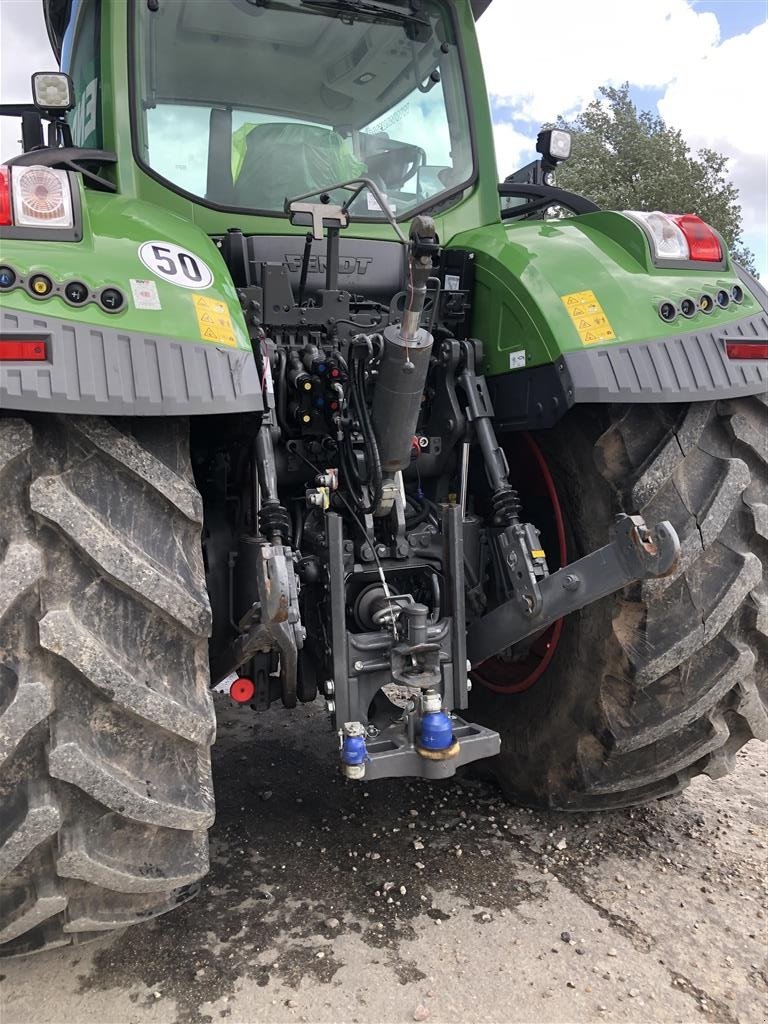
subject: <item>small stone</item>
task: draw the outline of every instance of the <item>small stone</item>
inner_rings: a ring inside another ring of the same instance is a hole
[[[400,885],[399,891],[402,896],[406,895],[407,891],[407,889],[404,885]]]
[[[161,997],[161,992],[159,991],[153,991],[153,996],[155,1000],[159,1000]]]
[[[425,864],[422,862],[418,861],[414,863],[416,864],[414,865],[418,868],[416,869],[422,870],[425,868]]]
[[[332,929],[336,929],[340,927],[340,920],[334,917],[329,917],[324,922],[327,928]]]
[[[316,954],[316,958],[319,959],[324,959],[326,954],[322,951],[318,951]]]
[[[570,943],[571,939],[571,934],[567,931],[563,931],[560,936],[562,941],[566,943]]]
[[[413,848],[418,851],[424,849],[424,843],[419,840],[415,840],[413,843]]]
[[[299,1005],[295,999],[288,999],[286,1003],[287,1007],[291,1008],[295,1008]]]
[[[576,989],[576,985],[573,981],[569,981],[566,983],[568,988],[572,989]]]
[[[413,1020],[419,1022],[427,1021],[431,1015],[430,1009],[422,1004],[420,1004],[413,1010]]]
[[[612,947],[607,952],[607,956],[612,957],[617,957],[618,953],[616,949]]]
[[[205,973],[205,968],[198,968],[195,973],[196,977],[202,977]]]
[[[599,1012],[607,1012],[608,1007],[604,1004],[598,1004],[597,1008]]]
[[[382,856],[378,853],[372,853],[371,855],[371,859],[374,860],[379,860]]]
[[[556,844],[556,849],[561,851],[567,849],[567,843],[565,837]]]
[[[267,801],[271,798],[273,794],[271,790],[267,790],[261,793],[261,798],[263,801]]]
[[[639,996],[641,991],[637,988],[632,988],[630,989],[629,989],[628,993],[631,998],[635,998]]]
[[[413,808],[409,809],[409,815],[413,817],[417,817],[419,813],[417,809]]]
[[[490,914],[486,912],[485,912],[481,914],[481,921],[485,922],[489,922],[493,919],[492,918]]]

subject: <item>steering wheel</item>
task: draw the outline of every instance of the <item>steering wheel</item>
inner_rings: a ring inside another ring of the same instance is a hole
[[[398,143],[390,149],[371,154],[365,158],[370,174],[375,175],[383,180],[387,188],[402,188],[416,173],[418,169],[426,160],[426,153],[422,148],[416,145]]]

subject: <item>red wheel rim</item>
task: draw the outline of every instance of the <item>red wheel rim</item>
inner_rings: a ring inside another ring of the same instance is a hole
[[[472,678],[491,691],[503,694],[517,694],[528,690],[540,679],[552,661],[562,633],[563,619],[559,619],[531,645],[528,657],[524,661],[512,663],[497,657],[488,659],[472,672]],[[553,478],[542,452],[529,433],[523,435],[552,508],[560,562],[561,566],[567,564],[567,547],[563,515]]]

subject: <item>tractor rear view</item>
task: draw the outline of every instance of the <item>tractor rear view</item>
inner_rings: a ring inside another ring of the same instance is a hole
[[[0,952],[9,955],[60,945],[160,915],[192,896],[208,867],[207,832],[215,817],[209,753],[216,734],[210,687],[226,690],[245,713],[322,699],[339,741],[339,771],[359,785],[387,777],[447,778],[468,763],[483,763],[512,800],[574,810],[625,806],[676,793],[696,774],[723,775],[746,740],[766,737],[768,296],[732,259],[718,233],[690,212],[610,212],[556,187],[553,174],[570,149],[566,132],[542,132],[538,161],[499,184],[474,22],[488,3],[465,0],[221,0],[213,5],[183,0],[44,0],[48,30],[63,71],[33,76],[34,103],[1,109],[22,119],[23,151],[0,170]]]

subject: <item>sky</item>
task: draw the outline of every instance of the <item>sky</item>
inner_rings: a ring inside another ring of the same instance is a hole
[[[744,223],[744,241],[754,251],[761,277],[768,278],[768,117],[765,112],[765,70],[768,59],[768,0],[549,0],[542,10],[543,22],[531,23],[530,0],[495,0],[479,22],[478,29],[494,120],[499,173],[502,178],[535,157],[533,146],[539,126],[562,115],[570,120],[596,96],[599,85],[629,82],[632,95],[640,107],[660,113],[668,124],[680,129],[693,151],[706,146],[728,155],[730,176],[740,192]],[[31,72],[56,67],[43,26],[40,0],[0,0],[0,93],[3,102],[28,101]],[[0,160],[17,152],[18,123],[4,118],[0,127]]]

